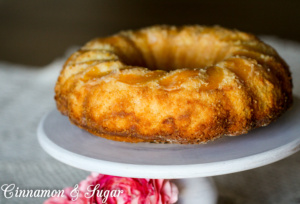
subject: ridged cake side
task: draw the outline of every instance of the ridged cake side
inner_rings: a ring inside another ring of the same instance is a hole
[[[143,142],[200,143],[206,142],[224,135],[238,135],[243,134],[254,128],[266,125],[277,118],[292,105],[292,85],[290,72],[288,67],[275,50],[252,35],[237,31],[233,31],[219,27],[187,26],[182,27],[166,26],[155,26],[135,31],[125,31],[110,37],[96,39],[88,43],[80,50],[72,55],[65,64],[55,87],[57,107],[63,114],[68,115],[72,122],[82,128],[94,134],[114,140],[133,142]]]

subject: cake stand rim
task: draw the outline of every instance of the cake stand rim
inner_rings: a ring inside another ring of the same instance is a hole
[[[132,164],[101,160],[77,154],[61,147],[50,140],[43,129],[43,125],[47,117],[53,111],[51,111],[44,115],[38,126],[37,133],[39,142],[43,149],[50,155],[56,159],[64,163],[77,168],[88,171],[118,176],[141,178],[157,178],[172,179],[187,178],[204,177],[220,175],[243,171],[266,165],[278,161],[291,155],[300,150],[300,137],[286,144],[274,149],[254,155],[244,157],[225,161],[221,161],[209,163],[176,165],[172,165]]]

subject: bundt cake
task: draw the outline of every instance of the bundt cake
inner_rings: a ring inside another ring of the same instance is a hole
[[[199,143],[204,143],[224,135],[231,136],[243,134],[254,128],[265,126],[277,118],[292,105],[292,85],[291,76],[288,66],[272,47],[264,43],[253,35],[235,30],[231,30],[216,26],[212,27],[198,26],[163,26],[150,27],[134,31],[124,31],[109,37],[95,39],[89,42],[76,52],[65,62],[55,87],[55,97],[58,109],[62,114],[67,115],[72,123],[96,135],[117,141],[194,144]]]

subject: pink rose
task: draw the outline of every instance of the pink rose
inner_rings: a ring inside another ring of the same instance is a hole
[[[171,183],[169,180],[159,179],[142,179],[122,177],[112,176],[94,173],[93,173],[85,180],[81,181],[77,190],[78,190],[78,198],[74,201],[72,201],[72,197],[74,194],[74,188],[65,188],[65,197],[53,197],[47,200],[44,204],[80,204],[105,204],[103,203],[112,204],[172,204],[176,202],[178,198],[178,190],[175,184]]]

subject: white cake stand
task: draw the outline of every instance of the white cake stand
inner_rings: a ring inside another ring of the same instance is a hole
[[[212,176],[242,171],[266,165],[284,158],[294,153],[300,149],[300,99],[295,96],[293,108],[286,113],[275,122],[266,127],[256,129],[245,135],[237,137],[224,137],[208,144],[198,145],[184,145],[140,143],[136,144],[117,142],[94,136],[85,131],[78,128],[70,123],[67,117],[63,116],[56,110],[51,112],[44,117],[40,123],[38,129],[38,138],[41,145],[49,154],[58,160],[67,164],[84,170],[119,176],[141,178],[162,178],[175,179],[180,189],[180,198],[179,203],[192,204],[213,204],[217,202],[217,194],[216,189],[212,181],[209,177]]]

